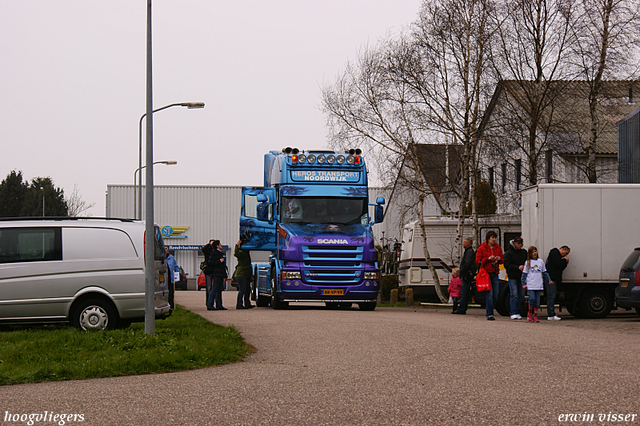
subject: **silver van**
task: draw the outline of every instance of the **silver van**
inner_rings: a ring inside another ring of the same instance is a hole
[[[145,308],[145,222],[121,219],[65,218],[0,219],[0,323],[43,322],[68,321],[80,329],[111,329],[118,326],[127,326],[133,321],[143,321]],[[161,318],[169,314],[167,270],[163,255],[164,245],[160,230],[156,225],[154,238],[155,316]]]

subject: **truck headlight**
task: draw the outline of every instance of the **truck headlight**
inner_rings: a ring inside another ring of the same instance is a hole
[[[364,279],[367,280],[375,280],[379,279],[379,274],[376,272],[365,272],[364,275]]]
[[[282,271],[282,277],[283,279],[292,280],[300,280],[301,278],[301,272],[299,271]]]

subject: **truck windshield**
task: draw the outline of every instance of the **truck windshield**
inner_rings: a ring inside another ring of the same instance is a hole
[[[284,223],[301,223],[322,224],[326,223],[347,224],[365,224],[369,222],[368,213],[368,204],[366,198],[342,197],[282,197],[282,202],[281,221]]]

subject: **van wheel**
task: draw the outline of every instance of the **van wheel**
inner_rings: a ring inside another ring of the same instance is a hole
[[[73,321],[74,325],[81,330],[87,331],[90,330],[95,330],[99,331],[112,329],[116,328],[117,320],[116,312],[109,303],[101,299],[89,299],[80,303],[75,310]]]
[[[587,318],[605,318],[611,311],[613,307],[613,302],[610,296],[604,291],[599,289],[585,290],[580,298],[579,309],[580,313]]]

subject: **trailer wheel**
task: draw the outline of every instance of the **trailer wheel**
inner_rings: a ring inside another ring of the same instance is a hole
[[[378,302],[360,302],[359,304],[358,302],[359,309],[365,311],[371,311],[375,310],[377,303]]]
[[[613,301],[610,295],[606,292],[600,289],[587,289],[582,294],[579,303],[579,308],[580,314],[587,318],[604,318],[610,313],[613,307]]]
[[[500,294],[497,305],[495,307],[496,311],[502,316],[510,316],[510,293],[509,288],[507,285],[505,290],[504,286],[502,290],[499,294]]]
[[[275,269],[272,269],[271,278],[271,307],[274,309],[286,309],[288,306],[288,302],[281,301],[279,296],[276,290],[276,282]]]

